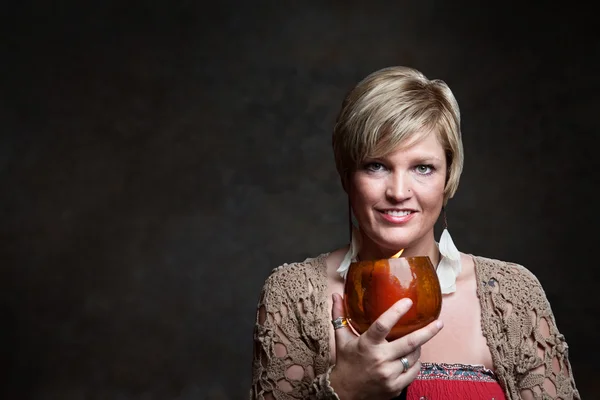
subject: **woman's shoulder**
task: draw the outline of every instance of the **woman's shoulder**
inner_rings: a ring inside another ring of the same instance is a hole
[[[275,274],[281,272],[285,272],[297,270],[310,269],[310,270],[315,269],[322,267],[329,253],[323,253],[318,255],[310,257],[306,257],[304,260],[300,261],[286,262],[272,269],[271,274]]]
[[[324,253],[316,256],[306,258],[302,261],[284,263],[272,269],[266,279],[264,284],[265,288],[276,288],[288,292],[302,292],[326,285],[326,260],[328,253]]]
[[[497,276],[509,280],[520,280],[524,279],[528,281],[533,281],[539,284],[538,278],[536,277],[534,273],[524,266],[518,263],[480,256],[472,255],[478,274],[493,277]]]
[[[525,297],[537,294],[545,295],[539,280],[533,272],[524,266],[518,263],[480,256],[476,256],[472,255],[475,266],[477,278],[481,285],[496,292],[500,292],[505,296],[514,296]]]
[[[310,257],[298,262],[284,263],[273,269],[265,280],[257,307],[260,312],[273,316],[275,322],[287,336],[289,340],[299,334],[299,328],[302,332],[301,335],[324,345],[328,332],[329,325],[327,316],[326,297],[327,287],[326,264],[327,253],[314,257]]]

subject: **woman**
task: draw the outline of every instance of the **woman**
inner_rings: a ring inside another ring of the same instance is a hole
[[[568,358],[567,343],[557,329],[554,317],[543,290],[535,276],[523,267],[512,263],[459,253],[445,228],[438,244],[434,237],[434,226],[448,201],[456,192],[463,165],[459,107],[448,86],[440,80],[428,80],[421,72],[405,67],[391,67],[374,72],[359,83],[345,98],[334,129],[333,144],[336,166],[356,221],[350,245],[299,263],[285,264],[275,269],[265,282],[258,305],[254,342],[252,399],[390,399],[403,393],[409,399],[579,399]],[[385,339],[390,329],[411,306],[410,299],[402,299],[379,317],[366,332],[357,336],[346,323],[342,298],[345,274],[351,261],[389,258],[403,248],[402,257],[428,255],[437,271],[443,294],[443,307],[438,321],[392,342]]]

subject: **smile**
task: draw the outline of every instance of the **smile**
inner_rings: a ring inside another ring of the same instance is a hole
[[[380,213],[383,219],[390,223],[395,224],[404,224],[410,221],[416,214],[416,212],[409,210],[381,210]]]
[[[408,215],[413,212],[411,211],[403,211],[390,210],[386,211],[383,211],[384,213],[395,217],[399,217]]]

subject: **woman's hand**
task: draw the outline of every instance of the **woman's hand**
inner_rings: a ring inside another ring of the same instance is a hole
[[[389,342],[385,339],[396,322],[412,307],[412,301],[406,298],[397,302],[385,312],[360,336],[355,335],[348,326],[335,330],[336,356],[336,364],[330,375],[330,381],[331,385],[341,400],[368,399],[383,399],[388,400],[399,395],[404,388],[417,377],[421,364],[419,360],[420,354],[420,347],[438,333],[443,325],[438,319],[425,327],[398,339]],[[333,301],[332,318],[345,317],[343,301],[339,294],[333,294]],[[405,371],[401,361],[403,357],[407,357],[410,367]]]

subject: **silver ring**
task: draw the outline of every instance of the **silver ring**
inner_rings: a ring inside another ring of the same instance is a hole
[[[346,318],[342,317],[339,317],[334,320],[332,320],[332,323],[335,331],[336,330],[345,327],[348,325],[348,321]]]
[[[410,367],[410,365],[408,359],[406,357],[402,357],[400,360],[401,363],[403,364],[404,370],[403,372],[407,371]]]

